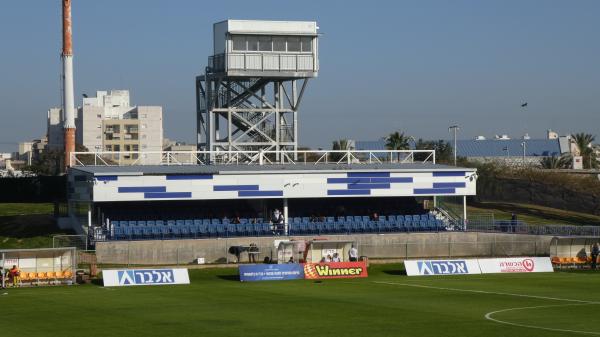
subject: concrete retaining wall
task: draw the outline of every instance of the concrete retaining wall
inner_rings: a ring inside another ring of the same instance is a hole
[[[319,236],[328,240],[348,240],[356,242],[359,254],[367,256],[371,259],[388,259],[456,257],[477,256],[524,256],[549,255],[551,236],[542,236],[495,233],[460,232],[443,232],[439,233],[410,233]],[[266,256],[276,259],[277,253],[273,241],[285,239],[312,240],[314,236],[303,236],[301,237],[254,237],[219,239],[155,240],[141,241],[117,241],[96,243],[96,252],[98,263],[104,264],[146,265],[191,264],[199,257],[205,258],[206,263],[220,263],[235,262],[235,256],[228,253],[228,247],[238,245],[248,246],[251,242],[257,244],[260,250],[259,261]],[[248,260],[245,252],[241,257],[242,261]]]

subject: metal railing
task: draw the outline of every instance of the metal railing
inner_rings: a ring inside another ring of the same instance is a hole
[[[275,165],[279,164],[306,165],[329,164],[340,165],[363,164],[383,164],[430,163],[435,164],[435,150],[302,150],[264,151],[257,151],[109,151],[87,152],[71,152],[70,166],[121,166],[144,165],[238,165]]]
[[[295,72],[299,71],[314,72],[318,71],[318,66],[316,56],[313,52],[299,53],[253,52],[231,52],[223,55],[223,53],[209,56],[208,61],[208,66],[212,72],[221,72],[230,70],[253,71],[290,71]]]

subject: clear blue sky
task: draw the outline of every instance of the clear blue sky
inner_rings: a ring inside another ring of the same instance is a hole
[[[461,138],[506,133],[517,137],[526,132],[541,138],[549,127],[563,133],[582,131],[600,135],[600,1],[505,0],[491,1],[205,1],[186,0],[104,1],[73,0],[76,100],[81,105],[80,94],[105,89],[130,89],[133,103],[140,105],[163,105],[165,137],[191,142],[195,139],[194,77],[201,73],[211,52],[213,23],[225,19],[262,19],[317,20],[320,27],[320,75],[307,88],[300,114],[300,143],[311,146],[329,146],[333,138],[376,139],[398,129],[418,138],[449,138],[447,126],[454,123],[462,125]],[[4,2],[0,14],[0,36],[3,47],[0,56],[0,151],[16,151],[16,143],[45,134],[46,110],[60,104],[60,0],[20,0]],[[530,102],[527,109],[519,108],[522,101]]]

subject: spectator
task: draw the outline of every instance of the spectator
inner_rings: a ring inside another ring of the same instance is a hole
[[[231,223],[234,224],[239,224],[241,223],[240,218],[239,216],[235,216],[232,220]]]
[[[374,212],[371,216],[371,221],[379,221],[379,217],[378,213]]]
[[[598,244],[598,242],[594,244],[591,249],[591,259],[592,257],[591,264],[591,269],[595,270],[596,269],[597,259],[600,252],[599,242]]]
[[[322,257],[320,261],[320,263],[325,263],[326,261],[326,257]]]
[[[273,213],[272,221],[271,221],[273,226],[272,231],[273,229],[273,234],[278,235],[279,235],[279,231],[282,229],[284,222],[284,218],[282,213],[277,209],[275,209]]]
[[[325,262],[332,262],[332,256],[329,254],[328,254],[325,259]]]
[[[0,266],[0,287],[3,289],[5,289],[5,272],[4,268]]]
[[[350,250],[349,251],[349,260],[350,262],[354,262],[358,261],[358,250],[354,247],[356,246],[352,245]]]
[[[341,260],[338,254],[339,253],[334,253],[332,258],[332,262],[341,262]]]
[[[290,264],[296,263],[295,262],[293,256],[291,256],[287,263]]]

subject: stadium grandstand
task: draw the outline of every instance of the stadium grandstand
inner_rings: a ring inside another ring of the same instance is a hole
[[[160,153],[165,165],[145,165],[141,162],[135,165],[123,166],[97,165],[73,165],[69,171],[69,210],[77,231],[91,234],[98,240],[118,240],[204,238],[283,235],[405,232],[412,231],[441,231],[455,228],[456,222],[451,222],[447,214],[435,202],[436,196],[455,196],[464,198],[475,194],[476,170],[435,164],[434,152],[428,151],[324,151],[312,153],[300,153],[302,158],[317,158],[317,161],[280,162],[267,160],[271,152],[244,153],[244,158],[265,157],[261,160],[231,161],[232,153],[213,153],[221,157],[218,163],[180,163],[174,165],[167,159],[178,154]],[[415,154],[427,154],[429,159],[414,161]],[[75,153],[74,157],[95,155],[101,159],[101,154]],[[206,153],[197,153],[194,158],[200,158]],[[333,162],[326,158],[337,158]],[[282,153],[281,158],[289,157]]]

